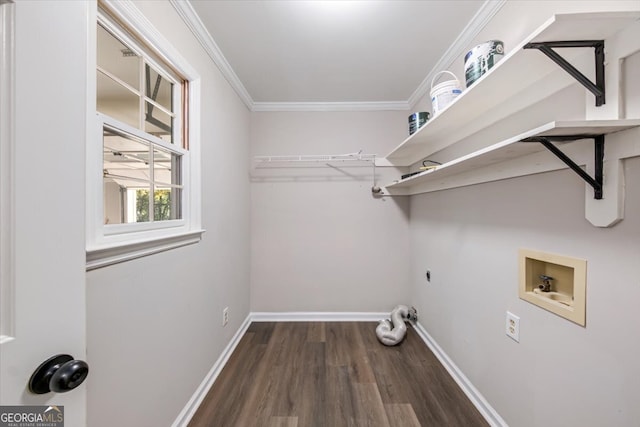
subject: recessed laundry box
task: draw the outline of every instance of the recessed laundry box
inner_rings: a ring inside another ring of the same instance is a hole
[[[519,297],[559,316],[563,317],[585,327],[586,321],[586,260],[560,255],[526,249],[519,249]]]

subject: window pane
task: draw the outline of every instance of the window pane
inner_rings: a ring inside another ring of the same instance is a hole
[[[141,58],[100,25],[98,25],[97,36],[97,65],[139,91],[140,89],[140,76]]]
[[[181,157],[179,154],[173,153],[155,147],[154,152],[154,181],[158,187],[164,185],[176,186],[181,184],[179,170]]]
[[[181,201],[181,176],[180,169],[181,155],[156,148],[154,151],[154,180],[156,190],[154,196],[154,220],[157,221],[182,218],[180,209]]]
[[[133,181],[151,182],[149,166],[149,144],[138,141],[126,135],[105,130],[103,143],[104,149],[104,164],[103,168],[106,174],[115,176],[128,186],[133,186],[128,182]]]
[[[145,93],[148,98],[159,104],[169,111],[173,112],[172,105],[172,96],[173,84],[168,80],[147,64],[146,63],[145,68],[146,89]]]
[[[179,206],[180,190],[175,188],[161,188],[155,190],[154,197],[154,220],[159,221],[175,219],[181,219],[178,206]]]
[[[97,76],[97,110],[102,113],[136,128],[140,127],[140,97],[102,73],[98,71]]]
[[[103,184],[104,216],[104,224],[118,224],[123,223],[125,215],[123,211],[127,205],[122,198],[126,198],[126,191],[115,182],[112,180],[103,179]]]
[[[133,189],[129,190],[131,201],[130,205],[132,206],[131,211],[132,211],[132,215],[136,220],[130,222],[146,222],[150,221],[149,201],[150,187],[144,187],[146,188]]]
[[[151,177],[149,163],[149,144],[137,140],[123,133],[105,129],[103,135],[103,158],[104,206],[105,224],[129,223],[134,222],[148,221],[148,199],[145,208],[138,193],[146,190],[147,198],[151,187]]]
[[[172,117],[149,102],[146,102],[146,106],[145,110],[146,114],[145,119],[145,126],[144,131],[160,138],[170,143],[173,143]]]

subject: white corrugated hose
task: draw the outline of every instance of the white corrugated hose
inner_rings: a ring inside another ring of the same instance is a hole
[[[391,313],[391,320],[387,319],[384,319],[380,321],[376,329],[376,334],[381,343],[388,346],[392,346],[401,342],[405,337],[407,328],[406,327],[405,320],[413,321],[417,321],[417,313],[416,309],[412,307],[410,308],[404,305],[397,305]]]

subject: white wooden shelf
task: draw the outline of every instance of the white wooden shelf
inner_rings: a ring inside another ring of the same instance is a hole
[[[606,39],[640,18],[640,12],[604,12],[600,13],[567,14],[555,15],[517,46],[509,50],[503,59],[459,96],[446,108],[387,155],[385,159],[395,166],[410,166],[435,153],[458,142],[512,114],[526,108],[575,83],[574,79],[546,56],[535,50],[523,49],[524,45],[530,42]],[[591,64],[593,55],[591,51],[577,50],[562,54],[568,61],[589,59]],[[467,163],[473,157],[468,155],[449,164]],[[518,155],[524,155],[518,147]]]
[[[534,142],[520,142],[524,139],[537,136],[548,137],[570,135],[604,135],[640,126],[640,119],[628,120],[603,120],[581,121],[551,122],[513,137],[445,163],[434,168],[386,186],[387,192],[392,195],[410,195],[490,181],[494,179],[488,171],[493,166],[517,158],[526,156],[546,150],[542,145]],[[468,173],[482,169],[484,173]],[[566,142],[561,145],[575,144],[571,142]]]

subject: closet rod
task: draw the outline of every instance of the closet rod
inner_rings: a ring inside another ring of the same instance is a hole
[[[254,156],[254,160],[259,163],[278,163],[301,162],[328,162],[339,161],[343,162],[348,161],[375,161],[376,158],[376,154],[362,154],[361,151],[356,153],[325,155],[307,155],[263,156]]]

